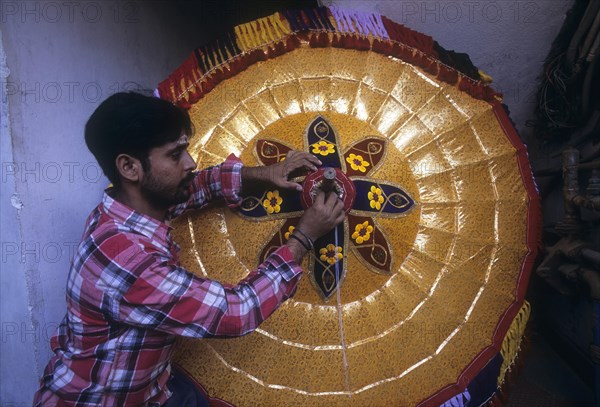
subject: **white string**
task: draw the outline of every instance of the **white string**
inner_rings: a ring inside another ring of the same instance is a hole
[[[339,262],[336,257],[335,268],[335,274],[337,302],[338,322],[340,331],[340,335],[343,358],[343,362],[345,381],[347,391],[350,392],[349,374],[348,370],[349,370],[347,359],[342,316],[341,301],[340,287],[339,280]],[[338,243],[338,229],[336,225],[334,233],[335,233],[335,251],[337,251]],[[351,397],[350,393],[347,397]],[[343,255],[345,256],[345,252]]]

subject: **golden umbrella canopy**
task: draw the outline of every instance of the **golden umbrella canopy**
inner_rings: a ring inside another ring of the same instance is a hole
[[[234,152],[246,165],[263,165],[283,159],[288,148],[309,151],[341,170],[356,189],[353,205],[335,240],[321,242],[302,264],[307,273],[294,296],[255,332],[239,339],[181,340],[174,359],[213,395],[239,406],[243,405],[343,405],[439,405],[450,399],[465,403],[499,384],[516,353],[529,311],[523,297],[536,250],[539,231],[538,199],[524,149],[496,94],[482,83],[441,62],[430,39],[381,17],[321,8],[273,15],[235,28],[226,38],[195,51],[178,70],[159,86],[159,95],[188,108],[196,129],[190,150],[202,167],[218,163]],[[269,247],[283,243],[301,210],[298,196],[286,195],[284,191],[264,191],[247,198],[237,212],[217,206],[184,215],[174,224],[184,266],[202,276],[233,284],[247,275],[269,252]]]

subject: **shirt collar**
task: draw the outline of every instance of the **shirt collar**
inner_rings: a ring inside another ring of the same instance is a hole
[[[152,240],[156,241],[168,249],[169,246],[169,238],[172,227],[151,217],[138,212],[124,204],[116,200],[109,195],[114,189],[110,187],[104,191],[102,202],[103,212],[117,221],[138,233],[142,234]]]

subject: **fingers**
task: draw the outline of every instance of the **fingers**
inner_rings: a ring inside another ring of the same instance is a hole
[[[326,193],[321,190],[318,190],[317,195],[316,193],[315,199],[313,203],[313,205],[324,205],[325,203],[325,199]]]
[[[322,165],[322,163],[318,158],[311,154],[307,152],[300,151],[294,150],[293,153],[294,151],[293,157],[300,160],[308,162],[316,166],[318,166]]]
[[[294,190],[295,190],[302,193],[303,189],[302,185],[298,183],[292,182],[286,181],[283,186],[287,189]]]
[[[299,222],[298,226],[314,240],[322,236],[344,221],[346,216],[343,202],[338,198],[336,193],[332,192],[326,193],[318,189],[312,206],[305,211]]]
[[[335,201],[332,200],[332,196],[333,197],[337,195],[333,192],[332,191],[324,192],[321,189],[321,193],[322,191],[324,195],[324,203],[327,208],[332,209],[334,204],[335,204]]]
[[[343,202],[339,199],[337,199],[334,207],[333,214],[335,217],[335,224],[337,225],[342,222],[345,218],[345,213],[344,206]]]
[[[344,209],[343,211],[343,207],[342,205],[342,209],[336,218],[335,223],[337,225],[343,222],[346,216]]]
[[[334,209],[334,212],[340,212],[340,213],[344,212],[344,204],[342,200],[338,198],[336,201]],[[337,199],[337,194],[336,197]]]
[[[331,191],[325,194],[325,198],[324,205],[327,213],[335,226],[342,222],[345,218],[345,214],[344,205],[343,201],[339,198],[335,192]]]
[[[325,205],[329,207],[330,209],[334,209],[335,206],[339,204],[343,207],[343,203],[339,198],[336,192],[332,191],[329,191],[325,193],[325,202],[324,200]]]
[[[287,163],[288,169],[288,173],[298,169],[305,169],[313,171],[317,171],[317,166],[319,166],[323,163],[310,153],[293,150],[287,153],[285,162]]]

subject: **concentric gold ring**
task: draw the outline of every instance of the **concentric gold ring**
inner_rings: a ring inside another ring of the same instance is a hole
[[[221,162],[230,153],[235,153],[248,165],[257,165],[252,152],[257,138],[272,138],[302,150],[302,131],[316,114],[324,114],[337,130],[344,147],[369,135],[389,140],[385,161],[372,176],[402,185],[417,202],[417,208],[402,218],[376,218],[392,247],[394,259],[392,275],[375,274],[349,253],[346,279],[341,288],[341,306],[345,342],[341,343],[336,301],[323,302],[305,275],[294,298],[286,303],[254,333],[242,338],[225,340],[181,341],[175,359],[214,395],[238,405],[302,405],[414,405],[445,386],[456,383],[460,374],[484,348],[490,346],[500,318],[516,298],[515,289],[527,251],[528,195],[520,175],[515,146],[510,143],[489,102],[477,100],[408,63],[372,52],[330,48],[301,48],[256,64],[218,85],[189,109],[197,130],[190,149],[201,167]],[[185,267],[199,274],[234,284],[257,265],[256,257],[265,241],[284,221],[249,222],[226,208],[214,207],[184,216],[174,224]]]

